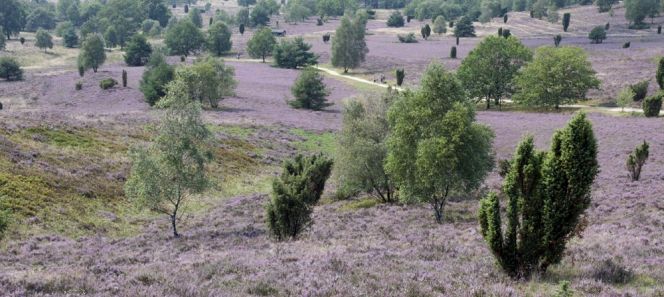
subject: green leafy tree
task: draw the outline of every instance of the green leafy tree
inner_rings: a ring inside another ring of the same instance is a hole
[[[271,233],[277,240],[294,239],[311,224],[311,214],[314,206],[321,197],[326,182],[331,172],[333,161],[322,155],[316,155],[309,157],[298,155],[294,159],[284,162],[282,175],[273,181],[273,195],[266,207],[266,224]]]
[[[657,0],[624,0],[625,10],[625,17],[632,24],[631,28],[639,29],[648,27],[644,22],[645,18],[649,16],[653,13],[656,13],[659,9]]]
[[[454,35],[457,37],[474,37],[476,36],[474,27],[472,23],[472,19],[470,17],[464,16],[456,23],[456,26],[454,31]]]
[[[194,8],[189,11],[188,16],[189,19],[196,27],[201,28],[202,28],[203,22],[201,14],[199,9],[198,8]]]
[[[588,37],[591,41],[591,43],[599,44],[603,42],[606,38],[606,34],[605,27],[603,26],[595,26],[590,32],[588,36]]]
[[[336,30],[332,43],[332,53],[331,62],[333,66],[343,68],[345,73],[347,73],[349,69],[358,67],[365,59],[365,57],[369,50],[368,50],[365,39],[365,21],[357,17],[352,20],[348,17],[344,16],[341,21],[341,25]]]
[[[457,76],[461,81],[463,86],[468,92],[471,98],[485,99],[488,110],[492,100],[499,106],[501,98],[508,96],[514,91],[512,81],[523,65],[532,60],[532,54],[529,48],[523,45],[517,38],[513,37],[504,38],[496,36],[488,36],[474,48],[462,62],[457,72]]]
[[[335,174],[338,178],[340,187],[349,192],[365,192],[380,199],[381,201],[389,203],[396,202],[397,198],[395,185],[390,176],[385,172],[384,165],[387,154],[387,145],[386,140],[389,133],[389,126],[387,118],[387,111],[392,103],[396,98],[396,93],[388,93],[382,96],[364,96],[345,104],[343,111],[342,129],[338,136],[337,150],[335,156]]]
[[[246,8],[242,8],[238,12],[236,16],[237,23],[240,24],[241,34],[243,34],[245,26],[250,25],[251,25],[250,15],[250,11]]]
[[[635,95],[634,91],[631,88],[627,87],[623,89],[622,89],[618,95],[617,100],[617,105],[621,108],[621,112],[624,112],[624,108],[632,101]]]
[[[234,95],[234,91],[237,83],[234,79],[234,68],[230,66],[225,65],[222,59],[211,57],[198,60],[192,66],[177,69],[175,73],[175,80],[184,82],[187,91],[190,98],[198,101],[202,104],[208,104],[213,108],[218,108],[218,103],[223,97]]]
[[[66,30],[63,36],[63,45],[68,48],[73,48],[77,46],[79,42],[79,39],[77,34],[74,28],[70,26],[70,28]]]
[[[442,34],[447,32],[447,23],[442,15],[438,15],[440,16],[437,16],[433,24],[433,32],[437,33],[438,34]]]
[[[155,105],[166,93],[166,85],[173,80],[175,71],[174,67],[166,63],[164,56],[160,51],[153,51],[149,59],[145,72],[143,73],[139,88],[143,94],[146,102],[151,106]]]
[[[56,11],[60,19],[66,20],[70,19],[69,12],[73,11],[72,10],[71,8],[75,6],[79,6],[81,5],[80,0],[58,0],[56,4]]]
[[[251,25],[255,27],[258,26],[267,26],[270,20],[270,13],[267,7],[257,5],[251,10],[250,17]]]
[[[169,9],[163,0],[140,0],[140,6],[144,12],[147,17],[148,18],[159,22],[160,26],[165,27],[168,23],[168,22],[172,15]]]
[[[415,92],[407,92],[390,107],[388,114],[390,133],[387,140],[388,152],[385,169],[392,178],[399,189],[401,200],[408,202],[414,201],[430,203],[434,210],[436,221],[442,223],[444,215],[444,207],[449,195],[462,195],[478,187],[493,166],[493,156],[491,149],[493,133],[488,127],[475,122],[475,113],[461,85],[453,74],[444,70],[443,66],[434,63],[428,66],[421,80],[421,88]]]
[[[110,48],[115,48],[118,44],[119,40],[117,31],[114,26],[108,26],[104,33],[104,39],[106,43],[106,45]]]
[[[639,181],[642,169],[649,156],[649,145],[645,140],[641,145],[636,147],[634,151],[629,155],[626,163],[626,167],[630,174],[632,181]]]
[[[490,192],[480,203],[479,218],[482,234],[498,263],[508,275],[514,278],[528,278],[534,273],[545,273],[549,266],[561,262],[568,241],[579,232],[583,225],[585,210],[589,207],[591,200],[591,187],[598,172],[597,153],[597,146],[591,124],[582,112],[573,118],[564,129],[558,131],[553,135],[550,152],[540,152],[535,149],[533,138],[528,137],[520,143],[511,162],[511,166],[503,183],[503,191],[508,198],[506,215],[507,223],[503,226],[500,210],[500,202],[496,193]]]
[[[290,22],[298,22],[303,21],[310,17],[313,13],[310,8],[306,6],[306,1],[298,0],[288,1],[285,7],[285,19]]]
[[[208,28],[207,47],[209,52],[216,56],[220,56],[224,53],[228,52],[232,48],[231,33],[230,28],[224,23],[219,21],[214,23]]]
[[[135,34],[129,41],[125,49],[126,52],[124,56],[125,64],[132,66],[142,66],[146,64],[152,52],[152,48],[147,40],[144,35],[140,34]]]
[[[46,31],[42,29],[39,29],[35,35],[36,39],[35,45],[39,48],[44,50],[45,53],[47,49],[52,49],[54,44],[53,43],[52,36]]]
[[[271,28],[264,27],[256,31],[255,31],[252,37],[247,44],[247,50],[250,56],[254,58],[262,58],[262,61],[265,62],[265,58],[272,53],[276,44],[276,40],[272,33]]]
[[[645,116],[648,117],[658,117],[661,109],[662,103],[662,99],[664,96],[664,92],[660,92],[660,93],[645,98],[642,104],[643,111]]]
[[[25,28],[26,31],[34,32],[41,28],[41,29],[48,30],[54,29],[56,25],[55,14],[52,12],[45,9],[45,8],[40,7],[35,9],[27,16]]]
[[[656,80],[661,90],[664,90],[664,57],[662,57],[659,59],[658,66],[656,73]]]
[[[330,92],[326,87],[321,74],[316,69],[310,68],[305,68],[300,74],[293,85],[291,91],[295,99],[288,102],[293,108],[303,109],[320,110],[331,105],[326,99]]]
[[[126,42],[140,29],[141,24],[146,18],[145,12],[140,5],[140,1],[134,0],[107,0],[106,4],[102,6],[97,15],[97,17],[100,21],[102,28],[114,27],[116,39],[113,45],[119,45],[121,48],[125,46]],[[108,44],[112,42],[107,39]]]
[[[24,27],[26,23],[26,15],[23,4],[18,0],[3,0],[0,6],[0,28],[4,31],[4,35],[7,39],[11,39],[12,36],[19,34]]]
[[[387,21],[387,26],[390,27],[403,27],[405,22],[404,18],[400,11],[396,10],[389,17]]]
[[[588,89],[599,87],[600,81],[596,78],[596,74],[587,58],[586,54],[582,49],[573,47],[541,47],[536,50],[534,58],[515,78],[516,92],[513,97],[514,102],[524,105],[559,108],[562,104],[571,104],[584,99]]]
[[[86,36],[83,42],[81,48],[78,58],[78,66],[86,70],[91,68],[96,73],[98,68],[104,63],[106,59],[106,55],[104,49],[104,39],[100,35],[96,34],[93,34]]]
[[[192,53],[200,49],[205,44],[205,38],[202,32],[188,19],[183,20],[178,22],[166,32],[165,43],[171,54],[187,56]]]
[[[188,97],[183,82],[175,81],[169,84],[167,88],[167,94],[159,103],[160,107],[165,107],[166,111],[157,129],[158,133],[149,148],[145,149],[134,148],[130,154],[132,165],[129,177],[125,185],[125,194],[132,200],[139,205],[167,215],[170,219],[174,237],[180,237],[177,228],[177,221],[186,202],[205,190],[209,183],[206,167],[212,156],[208,149],[208,142],[211,134],[206,127],[201,118],[201,108],[199,102]]]
[[[277,45],[274,48],[273,54],[275,65],[282,68],[295,69],[299,67],[305,67],[311,65],[317,64],[318,57],[314,54],[310,52],[311,46],[310,44],[305,43],[302,37],[297,37],[291,40],[283,40]]]
[[[23,79],[23,71],[20,66],[20,65],[14,58],[10,57],[0,57],[0,77],[8,81],[17,81]]]

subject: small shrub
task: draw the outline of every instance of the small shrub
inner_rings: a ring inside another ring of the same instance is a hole
[[[401,43],[416,43],[418,42],[414,33],[410,33],[406,34],[401,34],[397,35],[398,39]]]
[[[127,87],[127,74],[126,70],[123,69],[122,72],[122,83],[123,87]]]
[[[425,24],[425,26],[421,28],[421,34],[424,39],[427,40],[431,33],[431,26],[430,28],[429,24]]]
[[[84,67],[79,65],[78,68],[78,72],[80,77],[83,77],[85,72],[85,68]]]
[[[322,37],[324,43],[328,43],[330,39],[330,33],[325,33]]]
[[[456,44],[458,47],[460,40],[460,39],[457,35],[456,40]]]
[[[631,46],[631,42],[625,42],[622,47],[623,48],[629,48]]]
[[[505,38],[507,38],[511,36],[511,32],[510,29],[504,29],[502,32],[502,36]]]
[[[75,90],[79,91],[80,90],[82,89],[82,82],[78,81],[79,82],[76,82],[75,86]]]
[[[559,46],[562,39],[562,36],[559,34],[554,37],[554,44],[557,48]]]
[[[18,63],[14,58],[8,57],[0,57],[0,77],[8,81],[17,81],[23,79],[23,71]]]
[[[320,18],[318,18],[317,21],[317,26],[322,26],[323,24],[323,20]]]
[[[397,69],[396,72],[396,77],[397,85],[400,86],[401,86],[404,80],[405,76],[405,71],[402,67],[402,69]]]
[[[661,58],[660,58],[658,63],[658,67],[656,71],[656,82],[657,82],[660,89],[663,90],[664,90],[664,57],[663,57]]]
[[[635,101],[639,101],[643,100],[646,96],[648,91],[649,81],[645,80],[638,83],[631,85],[630,86],[630,87],[635,94],[634,98],[632,99]]]
[[[597,266],[593,267],[592,276],[595,280],[610,284],[623,284],[627,283],[633,279],[634,275],[632,271],[626,268],[620,264],[615,262],[611,259],[606,259]]]
[[[404,19],[400,11],[396,10],[398,11],[394,11],[390,16],[387,21],[387,26],[390,27],[403,27],[404,25]]]
[[[506,13],[503,18],[504,23],[507,23],[508,19],[508,15]]]
[[[22,46],[25,42],[27,40],[23,37],[20,37],[19,42],[20,40],[20,42]]]
[[[457,55],[457,50],[456,46],[453,46],[451,49],[450,54],[450,58],[455,59],[456,59]]]
[[[511,161],[508,159],[503,159],[498,162],[498,172],[501,177],[505,177],[509,171],[511,167]]]
[[[111,88],[115,86],[118,82],[115,80],[111,78],[107,78],[100,81],[100,88],[104,90],[110,89]]]
[[[657,32],[657,34],[661,34],[662,30],[662,25],[658,25]]]
[[[564,32],[567,32],[568,28],[570,23],[571,15],[570,13],[564,13],[563,16],[562,23]]]
[[[604,29],[607,31],[610,29],[610,23],[607,22],[605,25]]]
[[[655,95],[647,97],[646,97],[642,104],[643,111],[645,116],[648,117],[658,117],[659,115],[662,104],[662,98],[664,94],[660,93]]]
[[[187,13],[189,12],[189,7],[186,3],[184,7],[184,12]]]
[[[632,101],[634,97],[634,93],[631,88],[627,87],[623,89],[622,89],[618,95],[616,102],[619,107],[621,107],[621,112],[624,112],[624,108],[628,105],[630,101]]]
[[[603,42],[606,38],[606,32],[604,27],[600,26],[595,26],[591,31],[588,36],[588,37],[591,41],[591,43],[599,44]]]
[[[295,99],[288,102],[292,107],[300,109],[300,108],[305,109],[320,110],[333,104],[327,102],[327,97],[329,93],[323,81],[323,78],[319,72],[312,68],[305,68],[298,77],[291,89],[293,95]]]
[[[637,146],[633,152],[629,155],[627,159],[626,166],[630,174],[631,179],[634,181],[639,181],[641,172],[643,166],[647,160],[649,156],[649,145],[645,140],[641,145]]]
[[[180,62],[185,62],[186,61],[186,57],[184,56],[180,56]]]
[[[498,36],[502,36],[503,28],[501,27],[499,27],[498,32]]]

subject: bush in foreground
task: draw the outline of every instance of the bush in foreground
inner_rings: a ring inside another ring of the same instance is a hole
[[[0,57],[0,77],[8,81],[15,81],[23,79],[23,71],[18,63],[14,58],[10,57]]]
[[[503,183],[503,192],[508,197],[506,223],[502,223],[499,198],[496,193],[492,192],[482,199],[479,214],[481,233],[502,269],[512,278],[529,278],[534,272],[545,273],[549,266],[561,262],[567,243],[583,225],[583,216],[591,201],[591,187],[598,172],[597,153],[597,146],[591,124],[586,118],[582,112],[573,118],[564,129],[557,131],[553,137],[550,151],[544,152],[536,151],[532,136],[525,138],[519,145],[511,162],[511,167]]]
[[[646,97],[642,104],[643,111],[645,116],[648,117],[658,117],[659,115],[662,104],[662,98],[664,95],[663,93],[659,93],[657,94],[652,96]]]
[[[332,169],[333,161],[322,155],[307,157],[298,154],[295,159],[284,162],[282,175],[273,181],[273,194],[266,207],[266,223],[270,232],[277,240],[294,239],[311,224],[311,214],[314,206],[321,197],[324,187]]]
[[[630,174],[631,179],[634,181],[638,181],[640,178],[642,168],[649,156],[649,145],[645,140],[641,145],[637,146],[633,152],[629,155],[627,159],[626,166]]]
[[[300,74],[291,89],[291,91],[295,99],[288,102],[293,108],[303,109],[320,110],[331,105],[326,99],[330,92],[327,89],[323,81],[323,77],[316,69],[310,68],[305,68]]]

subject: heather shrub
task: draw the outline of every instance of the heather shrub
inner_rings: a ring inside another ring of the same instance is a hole
[[[414,33],[409,33],[407,34],[399,34],[397,35],[398,39],[401,43],[417,43],[417,41],[416,37]]]
[[[630,87],[635,94],[634,98],[633,99],[634,101],[638,101],[642,100],[646,97],[648,89],[649,84],[649,80],[646,80],[639,82],[630,86]]]
[[[316,69],[310,68],[305,68],[300,74],[293,85],[291,89],[294,99],[288,102],[293,107],[299,109],[303,109],[320,110],[333,104],[327,102],[327,97],[330,93],[326,87],[322,76]]]
[[[15,81],[23,79],[23,71],[18,63],[14,58],[10,57],[0,57],[0,77],[8,81]]]
[[[76,82],[75,86],[75,90],[77,90],[77,91],[82,89],[82,82],[78,81],[79,82]]]
[[[270,232],[277,240],[294,239],[311,224],[311,214],[313,207],[319,200],[332,168],[333,161],[322,155],[317,155],[309,157],[298,155],[295,159],[284,162],[282,175],[273,181],[273,194],[266,207],[266,223]]]
[[[457,55],[457,50],[456,46],[453,46],[451,49],[450,54],[450,58],[455,59],[456,59]]]
[[[649,156],[649,145],[645,140],[641,145],[637,146],[633,152],[629,155],[627,159],[626,166],[630,174],[631,179],[634,181],[638,181],[640,178],[642,168]]]
[[[642,104],[643,111],[645,116],[648,117],[658,117],[659,115],[662,104],[662,98],[664,95],[663,93],[659,93],[657,94],[652,96],[646,97]]]
[[[583,225],[583,216],[591,201],[591,187],[598,172],[597,153],[597,146],[591,124],[582,113],[578,113],[565,128],[556,132],[553,137],[550,151],[544,152],[536,151],[533,137],[526,137],[518,146],[511,162],[511,167],[503,182],[503,192],[507,197],[506,214],[507,224],[502,224],[500,201],[496,193],[492,192],[481,200],[479,214],[481,233],[495,257],[499,266],[512,278],[528,278],[535,272],[545,273],[548,267],[561,261],[568,241],[576,234]]]
[[[341,187],[347,192],[353,193],[364,192],[377,198],[384,202],[396,202],[396,191],[393,181],[385,171],[383,166],[387,155],[387,147],[386,140],[389,130],[387,118],[387,111],[397,95],[388,91],[384,96],[364,96],[346,103],[343,110],[342,130],[338,135],[337,151],[335,155],[335,174]]]
[[[390,16],[387,21],[387,26],[390,27],[403,27],[404,25],[404,18],[400,11],[396,10],[398,11],[394,11]]]
[[[609,258],[597,264],[593,268],[591,274],[594,279],[600,281],[604,283],[613,284],[623,284],[627,283],[633,279],[634,273],[620,264],[615,262]]]
[[[100,81],[100,85],[99,83],[101,89],[105,90],[109,89],[113,87],[118,83],[115,79],[111,78],[105,78]]]
[[[396,78],[396,80],[397,86],[401,86],[403,83],[405,76],[405,71],[402,67],[401,69],[397,69],[395,74]]]

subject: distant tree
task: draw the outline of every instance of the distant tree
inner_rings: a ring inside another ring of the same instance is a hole
[[[0,27],[4,32],[4,36],[8,39],[15,35],[18,35],[24,27],[26,23],[26,14],[22,3],[18,0],[3,0],[0,6]]]
[[[344,69],[344,73],[347,73],[349,69],[358,67],[365,59],[365,57],[369,50],[368,50],[365,39],[365,29],[366,24],[361,18],[356,18],[352,20],[345,16],[341,19],[341,24],[336,30],[332,44],[332,53],[331,62],[334,67],[340,67]]]
[[[200,49],[204,44],[205,38],[202,32],[188,19],[183,20],[178,22],[166,32],[165,43],[171,54],[187,56],[193,52],[195,52]]]
[[[25,30],[27,31],[34,32],[41,28],[41,29],[48,30],[54,29],[56,25],[55,14],[51,11],[49,11],[42,7],[38,7],[31,12],[28,16],[26,20]]]
[[[335,157],[334,176],[338,177],[340,187],[349,192],[365,192],[378,198],[383,202],[390,203],[397,201],[396,189],[393,181],[385,171],[384,164],[388,152],[386,140],[389,133],[389,126],[387,118],[387,111],[396,98],[397,93],[388,93],[382,96],[364,96],[345,104],[343,110],[342,128],[338,136],[337,150]]]
[[[104,33],[104,39],[106,43],[106,45],[110,48],[114,48],[118,45],[119,41],[118,34],[115,28],[116,27],[112,25],[108,27]]]
[[[582,112],[573,118],[564,129],[554,132],[550,152],[540,152],[535,149],[533,137],[526,137],[518,146],[511,162],[511,167],[503,183],[503,191],[507,197],[507,224],[502,224],[500,201],[494,192],[489,193],[480,203],[479,218],[482,235],[503,270],[511,277],[528,279],[533,273],[545,273],[550,265],[559,263],[563,257],[567,242],[583,227],[583,216],[591,201],[591,188],[598,171],[597,146],[591,124]]]
[[[207,47],[208,51],[212,54],[216,56],[220,56],[225,53],[229,51],[232,47],[231,34],[230,28],[226,24],[222,22],[215,22],[208,28]]]
[[[63,45],[68,48],[73,48],[77,46],[79,41],[78,35],[73,27],[69,27],[71,28],[67,29],[62,37],[63,37]]]
[[[241,28],[243,28],[247,25],[251,25],[250,13],[248,9],[244,8],[243,8],[237,13],[236,17],[236,21],[240,24]]]
[[[245,26],[243,23],[239,25],[239,31],[242,36],[245,30]]]
[[[99,35],[96,34],[92,35],[88,35],[84,40],[81,47],[78,58],[78,65],[82,67],[86,70],[92,68],[95,73],[96,73],[99,66],[103,65],[106,59],[106,55],[104,49],[104,39]]]
[[[235,95],[234,91],[237,83],[234,78],[234,68],[224,64],[223,60],[212,57],[208,57],[197,61],[192,66],[188,67],[178,68],[175,73],[175,81],[183,81],[187,92],[192,100],[196,100],[203,104],[208,104],[213,108],[218,108],[218,102],[225,96]]]
[[[471,18],[464,16],[456,23],[456,26],[454,31],[454,35],[457,37],[476,37],[474,27]]]
[[[621,112],[624,112],[624,108],[632,101],[635,95],[631,88],[627,87],[623,89],[622,89],[618,95],[617,100],[617,105],[621,108]]]
[[[276,45],[274,48],[273,54],[275,65],[282,68],[286,68],[295,69],[299,67],[305,67],[305,66],[317,64],[318,58],[316,55],[310,52],[311,46],[310,44],[305,43],[302,37],[297,37],[291,40],[282,40],[280,44]]]
[[[442,223],[446,201],[450,195],[462,195],[478,187],[493,166],[491,147],[493,132],[486,126],[475,123],[475,113],[460,84],[452,73],[446,72],[440,64],[430,64],[422,77],[420,89],[415,92],[406,92],[401,99],[395,101],[389,109],[388,116],[390,131],[387,141],[388,154],[384,168],[399,189],[400,199],[407,202],[412,201],[427,202],[433,206],[436,222]]]
[[[433,24],[433,32],[437,33],[438,34],[442,34],[447,32],[446,23],[446,22],[443,16],[441,15],[439,16],[437,16]]]
[[[313,14],[310,8],[307,7],[305,1],[297,0],[292,1],[288,1],[285,7],[285,19],[290,22],[296,22],[303,21]]]
[[[630,21],[631,25],[630,28],[638,29],[647,28],[648,26],[643,22],[645,18],[649,16],[653,13],[656,13],[658,9],[658,0],[624,0],[625,10],[625,18]]]
[[[656,73],[656,80],[661,90],[664,90],[664,57],[662,57],[659,59],[658,66]]]
[[[0,57],[0,77],[8,81],[17,81],[23,79],[23,71],[18,63],[13,57]]]
[[[559,33],[558,35],[554,36],[554,43],[555,47],[558,47],[559,46],[562,39],[562,37]]]
[[[298,155],[295,159],[284,162],[282,175],[273,181],[273,194],[266,207],[266,224],[270,232],[277,240],[294,239],[311,224],[311,215],[314,205],[318,202],[331,171],[333,162],[322,154],[309,157]]]
[[[80,6],[80,0],[58,0],[56,4],[56,11],[60,19],[66,20],[70,19],[69,12],[71,12],[73,6]]]
[[[645,140],[641,145],[636,147],[634,151],[629,155],[627,159],[626,166],[630,174],[632,181],[639,181],[642,169],[649,156],[649,145]]]
[[[166,63],[165,59],[162,53],[154,50],[149,59],[145,72],[143,73],[139,88],[143,94],[146,102],[151,106],[155,105],[166,93],[166,85],[174,79],[174,67]]]
[[[152,48],[147,40],[144,35],[140,34],[135,34],[129,41],[125,49],[126,52],[124,56],[125,63],[130,66],[142,66],[146,64],[152,52]]]
[[[201,14],[199,9],[198,8],[194,8],[190,10],[188,14],[188,17],[195,26],[199,28],[202,28],[203,22]]]
[[[238,0],[238,5],[246,7],[256,4],[256,0]]]
[[[612,0],[595,0],[595,4],[598,6],[598,10],[601,14],[603,12],[607,12],[612,9],[611,8],[612,4],[616,1]]]
[[[52,49],[54,44],[53,45],[52,37],[48,32],[42,29],[39,29],[35,35],[36,39],[35,46],[36,46],[41,49],[45,49],[44,50],[45,53],[47,49]]]
[[[536,0],[532,7],[531,14],[532,12],[532,17],[539,19],[541,19],[547,15],[547,10],[549,3],[549,1],[543,0]]]
[[[166,112],[162,117],[157,129],[157,135],[147,149],[135,148],[130,151],[132,166],[130,173],[124,188],[127,196],[138,205],[166,215],[170,218],[173,235],[178,238],[177,221],[186,202],[205,190],[209,184],[206,167],[212,156],[208,149],[209,145],[210,133],[202,120],[200,103],[188,97],[182,82],[174,81],[167,86],[167,95],[160,101],[159,105],[166,108]]]
[[[397,86],[401,86],[403,83],[405,76],[405,72],[403,68],[399,69],[397,69],[395,74],[397,83]]]
[[[541,47],[536,50],[533,61],[524,67],[515,80],[517,90],[512,99],[520,104],[544,107],[554,107],[558,109],[560,105],[572,103],[585,99],[586,92],[590,89],[599,87],[600,81],[596,78],[596,74],[587,58],[586,54],[582,49],[573,47]]]
[[[141,7],[141,1],[133,0],[106,0],[106,4],[102,5],[96,16],[100,21],[101,28],[106,28],[110,26],[114,27],[116,38],[114,42],[111,40],[107,39],[108,44],[118,45],[122,48],[126,43],[140,28],[141,24],[146,18],[144,10]]]
[[[461,81],[463,86],[468,92],[471,98],[485,99],[487,104],[487,109],[490,109],[492,99],[496,105],[500,105],[501,98],[508,96],[514,91],[512,83],[513,79],[518,73],[522,66],[532,60],[532,52],[515,37],[504,38],[495,36],[488,36],[476,47],[474,48],[462,62],[457,72],[457,76]]]
[[[604,27],[602,26],[595,26],[590,32],[588,36],[592,43],[598,44],[604,42],[602,41],[606,39],[606,32]]]
[[[327,97],[330,93],[327,89],[322,76],[316,69],[310,68],[305,68],[300,74],[293,85],[291,89],[294,99],[288,102],[292,107],[299,109],[321,110],[333,104],[327,102]]]
[[[569,13],[564,13],[563,16],[562,23],[564,32],[567,32],[570,22],[571,18],[571,14]]]
[[[421,34],[424,39],[427,40],[431,33],[431,29],[429,25],[427,24],[425,24],[425,26],[421,28]]]
[[[267,7],[257,5],[251,10],[250,17],[250,24],[255,27],[260,26],[267,26],[270,20],[270,13]]]
[[[400,11],[396,10],[390,16],[387,21],[387,26],[390,27],[403,27],[405,22],[403,16]]]
[[[159,22],[160,26],[165,27],[168,23],[172,15],[169,9],[166,5],[163,0],[140,0],[140,7],[144,10],[147,17],[152,20]],[[144,33],[148,33],[145,30]]]
[[[267,27],[264,27],[254,32],[253,36],[247,43],[247,50],[250,56],[254,58],[262,58],[263,63],[265,62],[265,58],[272,53],[276,44],[276,40],[272,33],[271,29]]]

